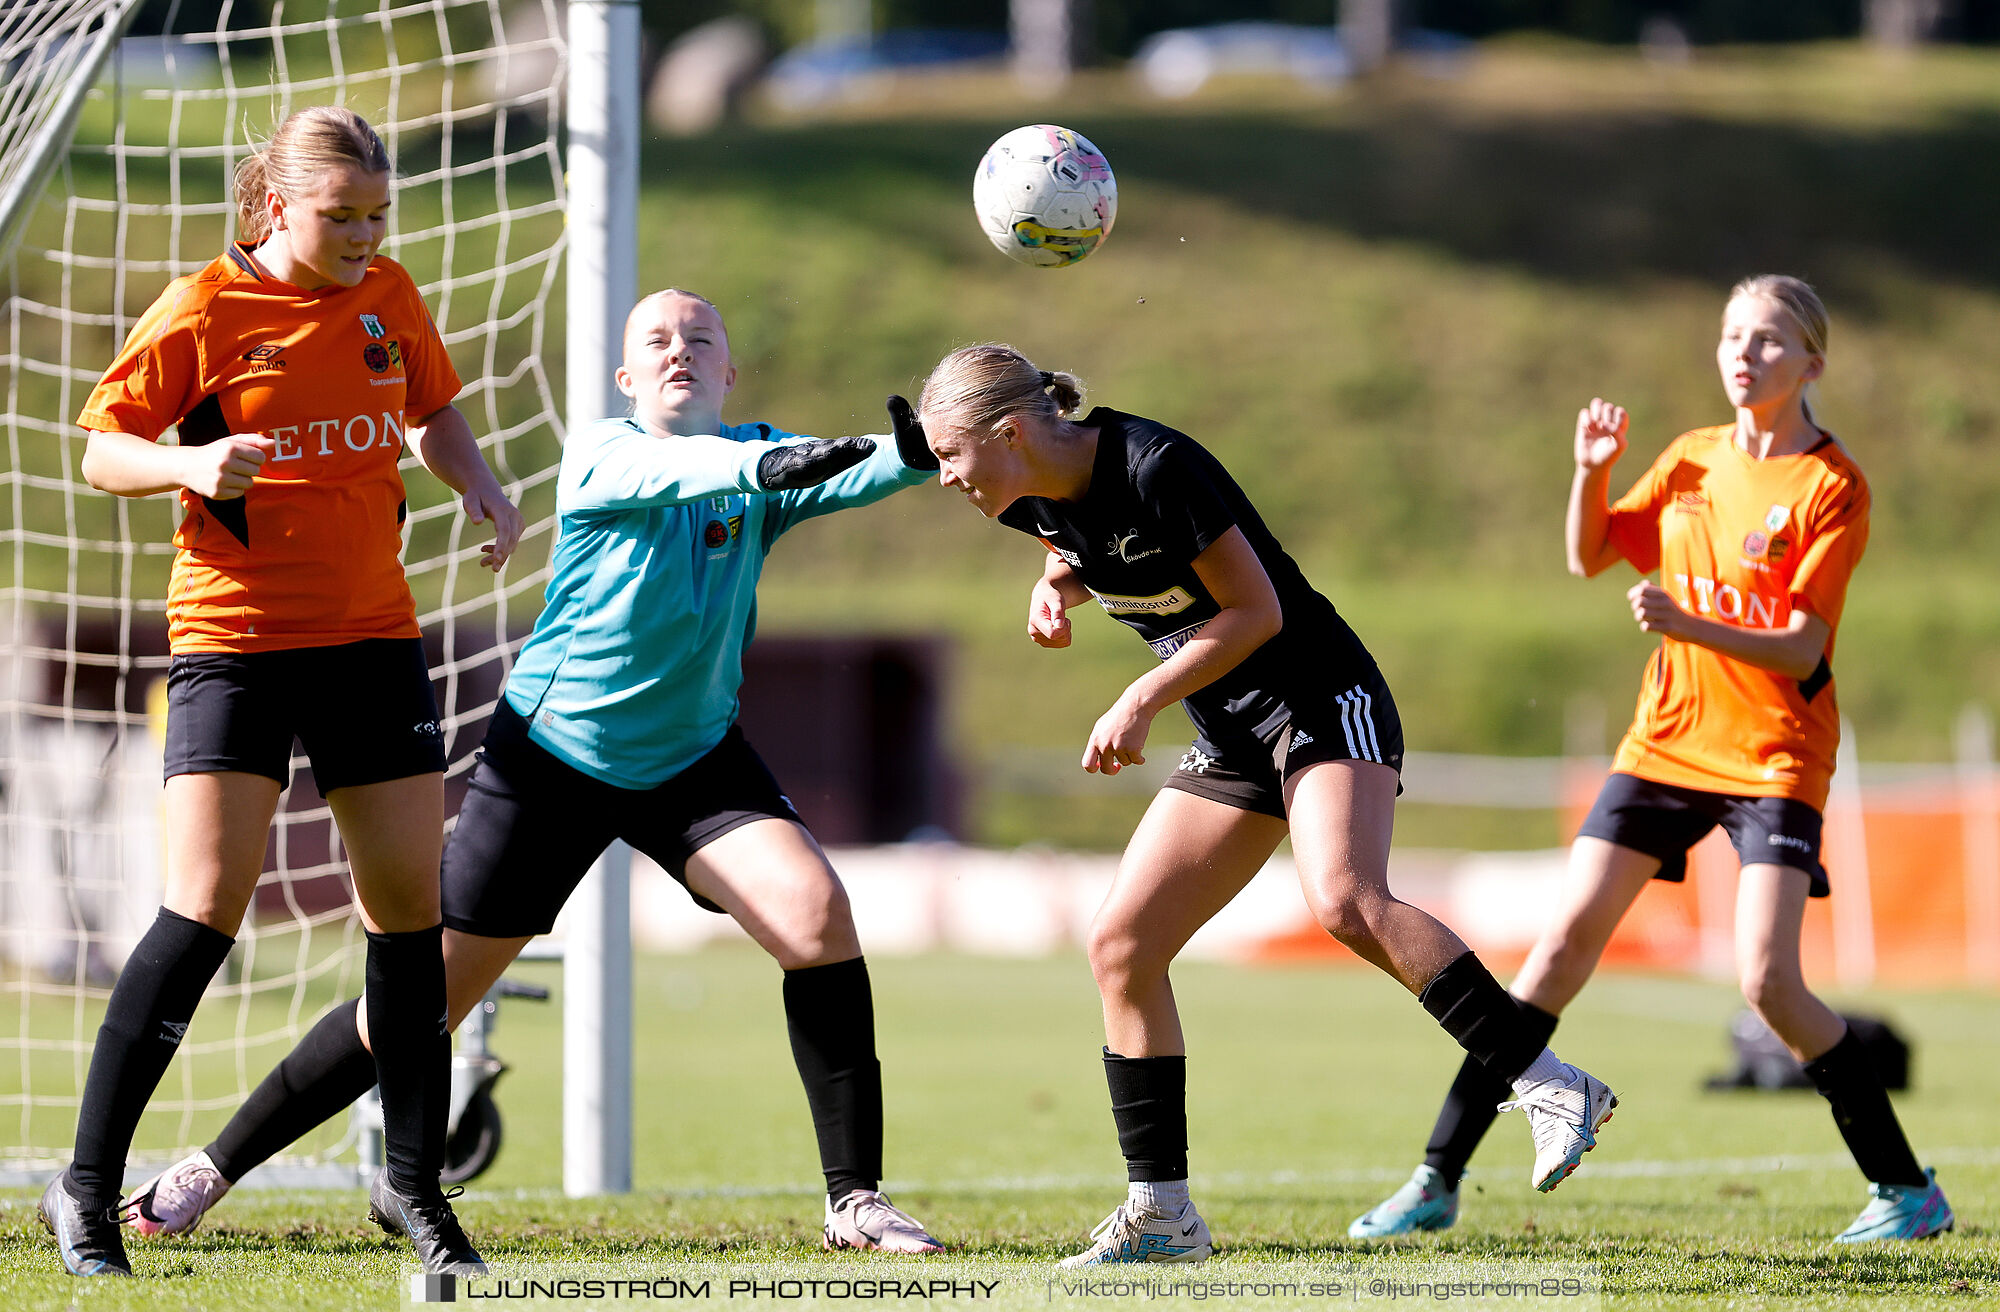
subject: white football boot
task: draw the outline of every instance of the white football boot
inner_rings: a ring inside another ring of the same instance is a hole
[[[1209,1229],[1190,1201],[1178,1215],[1170,1218],[1139,1208],[1127,1200],[1092,1231],[1090,1248],[1059,1263],[1064,1268],[1123,1263],[1196,1263],[1207,1259],[1213,1253]]]
[[[193,1231],[206,1214],[232,1187],[221,1175],[205,1150],[191,1155],[137,1188],[126,1203],[134,1230],[143,1236],[176,1235]]]
[[[928,1233],[920,1223],[894,1206],[880,1191],[857,1189],[845,1197],[837,1209],[829,1201],[825,1209],[822,1246],[828,1250],[874,1250],[893,1253],[926,1254],[941,1252],[944,1246]]]
[[[1516,1087],[1516,1098],[1498,1105],[1502,1113],[1518,1108],[1526,1113],[1537,1154],[1530,1181],[1538,1191],[1549,1192],[1575,1171],[1584,1153],[1596,1147],[1596,1130],[1610,1119],[1619,1099],[1604,1083],[1568,1063],[1560,1063],[1560,1075],[1525,1088]]]

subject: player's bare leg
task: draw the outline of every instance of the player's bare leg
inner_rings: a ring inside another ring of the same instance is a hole
[[[727,911],[784,969],[787,1018],[795,1057],[812,1109],[829,1190],[822,1222],[825,1247],[923,1254],[941,1251],[942,1244],[880,1192],[883,1129],[880,1069],[875,1054],[871,990],[846,891],[808,829],[790,820],[768,817],[731,830],[695,851],[685,867],[688,889]]]
[[[1530,1181],[1539,1191],[1551,1190],[1574,1171],[1617,1101],[1609,1089],[1587,1073],[1560,1061],[1545,1045],[1547,1032],[1532,1024],[1458,936],[1430,915],[1393,897],[1388,888],[1387,867],[1397,776],[1389,767],[1371,762],[1331,761],[1310,766],[1287,780],[1287,802],[1302,884],[1317,919],[1336,939],[1404,984],[1470,1054],[1511,1079],[1514,1098],[1499,1108],[1525,1110],[1538,1152]]]
[[[1804,871],[1773,864],[1744,865],[1739,879],[1735,932],[1736,964],[1744,998],[1800,1062],[1808,1062],[1831,1049],[1846,1032],[1846,1023],[1806,986],[1799,949],[1803,918],[1811,881]]]
[[[1208,1228],[1189,1197],[1186,1160],[1185,1045],[1169,975],[1171,963],[1193,934],[1227,904],[1264,865],[1285,833],[1285,822],[1173,789],[1162,789],[1140,822],[1089,932],[1089,959],[1101,996],[1106,1032],[1105,1067],[1130,1180],[1127,1198],[1092,1232],[1089,1246],[1062,1263],[1071,1267],[1130,1262],[1193,1262],[1213,1252]]]
[[[1536,940],[1509,991],[1553,1015],[1560,1015],[1590,978],[1618,924],[1661,867],[1658,858],[1596,837],[1578,837],[1570,848],[1566,877],[1555,917]]]
[[[1398,775],[1391,767],[1371,762],[1333,761],[1310,766],[1287,780],[1286,793],[1293,847],[1302,888],[1314,917],[1334,938],[1416,994],[1447,965],[1469,950],[1456,934],[1425,911],[1395,899],[1388,887],[1388,866]]]
[[[846,891],[813,836],[800,824],[771,817],[743,825],[706,844],[689,858],[685,872],[688,889],[722,908],[787,971],[851,960],[863,955]]]
[[[1286,832],[1286,822],[1173,789],[1160,790],[1127,845],[1112,886],[1090,925],[1088,956],[1102,999],[1107,1047],[1126,1057],[1185,1055],[1185,1048],[1169,976],[1170,964],[1194,933],[1232,900],[1267,862]]]
[[[119,974],[94,1048],[79,1114],[74,1160],[47,1187],[39,1203],[40,1216],[55,1236],[65,1269],[75,1276],[131,1275],[118,1226],[134,1204],[118,1200],[126,1159],[137,1122],[180,1042],[202,993],[223,960],[243,919],[262,867],[266,839],[281,787],[275,779],[242,771],[174,775],[166,781],[167,877],[162,908]]]
[[[1801,927],[1811,881],[1806,871],[1763,862],[1742,868],[1736,911],[1736,962],[1745,998],[1799,1060],[1831,1106],[1836,1124],[1870,1186],[1870,1200],[1857,1218],[1837,1238],[1842,1242],[1913,1240],[1935,1236],[1955,1227],[1955,1217],[1932,1171],[1922,1167],[1912,1151],[1881,1082],[1845,1021],[1808,989],[1800,960]]]

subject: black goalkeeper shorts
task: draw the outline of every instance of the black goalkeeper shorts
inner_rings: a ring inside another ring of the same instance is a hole
[[[768,817],[802,823],[794,807],[737,726],[732,726],[715,748],[680,774],[650,789],[622,789],[581,772],[530,740],[526,720],[502,699],[485,739],[443,861],[443,920],[452,929],[487,937],[508,938],[547,934],[576,885],[614,839],[623,839],[685,884],[687,860],[696,850],[739,827]],[[695,895],[696,904],[716,913],[723,909]]]

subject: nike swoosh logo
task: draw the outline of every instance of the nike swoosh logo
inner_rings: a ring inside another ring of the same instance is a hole
[[[1197,1227],[1192,1225],[1185,1230],[1181,1232],[1182,1237],[1190,1237],[1194,1234]]]
[[[1059,529],[1042,526],[1037,523],[1037,533],[1043,536],[1052,536],[1059,532]]]

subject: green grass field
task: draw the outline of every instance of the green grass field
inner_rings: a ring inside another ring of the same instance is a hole
[[[1967,993],[1874,995],[1853,1005],[1892,1017],[1916,1044],[1916,1086],[1898,1105],[1923,1158],[1937,1165],[1960,1218],[1957,1233],[1924,1245],[1841,1249],[1828,1243],[1866,1198],[1816,1095],[1700,1093],[1699,1079],[1726,1064],[1724,1025],[1738,1002],[1727,987],[1684,980],[1608,975],[1583,994],[1558,1036],[1560,1048],[1621,1090],[1622,1107],[1583,1171],[1546,1198],[1528,1189],[1526,1126],[1504,1117],[1473,1166],[1461,1224],[1446,1235],[1376,1246],[1349,1243],[1344,1226],[1414,1167],[1457,1051],[1405,994],[1366,969],[1255,969],[1196,964],[1175,972],[1190,1041],[1191,1158],[1196,1196],[1220,1244],[1205,1279],[1298,1280],[1375,1262],[1404,1275],[1504,1261],[1596,1267],[1608,1308],[1981,1307],[2000,1299],[2000,1247],[1989,1219],[2000,1204],[2000,1133],[1990,1093],[2000,1062],[2000,998]],[[509,1002],[493,1044],[516,1067],[499,1085],[507,1145],[458,1206],[490,1259],[513,1264],[582,1263],[600,1275],[708,1278],[720,1304],[730,1276],[999,1279],[1001,1305],[1099,1306],[1048,1287],[1049,1270],[1120,1197],[1122,1174],[1100,1077],[1096,1001],[1082,960],[882,959],[873,963],[887,1091],[889,1190],[954,1247],[949,1259],[821,1259],[812,1130],[789,1062],[775,969],[748,949],[640,962],[636,1193],[619,1199],[568,1200],[560,1194],[558,1010]],[[382,1308],[398,1306],[405,1253],[367,1225],[359,1193],[243,1190],[187,1240],[132,1243],[136,1283],[75,1282],[61,1274],[26,1189],[0,1195],[0,1305],[9,1308]],[[1230,1305],[1315,1305],[1283,1297]]]

